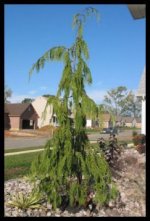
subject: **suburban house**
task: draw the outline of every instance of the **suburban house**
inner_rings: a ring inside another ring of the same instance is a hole
[[[139,98],[141,98],[142,111],[141,118],[142,124],[141,128],[141,132],[142,134],[146,134],[146,91],[145,86],[146,88],[145,83],[145,74],[146,76],[145,71],[145,67],[144,70],[142,74],[141,78],[137,92],[137,95],[135,95]]]
[[[86,119],[86,128],[93,128],[98,127],[98,121],[90,119]]]
[[[141,118],[142,124],[141,129],[141,133],[145,135],[146,133],[146,97],[145,86],[146,88],[145,83],[145,67],[141,78],[141,79],[137,94],[137,98],[138,97],[142,98],[142,111]],[[132,16],[134,19],[138,19],[145,18],[146,14],[146,4],[129,4],[128,7],[130,11]]]
[[[10,125],[9,112],[7,107],[5,104],[4,117],[4,128],[6,129],[10,129]]]
[[[53,112],[53,106],[54,105],[50,104],[46,107],[47,102],[48,98],[49,97],[40,96],[36,98],[32,103],[32,104],[34,108],[38,114],[39,118],[38,119],[38,128],[45,127],[43,126],[51,125],[55,127],[58,127],[59,125],[56,114],[54,113]],[[70,109],[69,112],[69,117],[73,124],[73,114]],[[53,96],[52,94],[51,96]]]
[[[116,126],[120,126],[118,127],[123,126],[124,126],[124,122],[123,121],[122,116],[117,116],[116,119],[116,123],[115,121]]]
[[[38,114],[39,116],[37,126],[38,124],[38,128],[40,128],[44,126],[49,125],[58,126],[57,118],[55,114],[53,114],[53,107],[52,105],[48,105],[46,109],[45,108],[47,103],[48,97],[39,96],[41,97],[37,97],[32,103],[32,104],[34,108]]]
[[[122,120],[120,121],[122,121],[124,126],[129,127],[136,127],[136,122],[135,118],[131,117],[122,117]]]
[[[135,118],[136,122],[136,128],[141,128],[141,118]]]
[[[140,118],[135,117],[137,118],[129,117],[119,116],[118,119],[120,119],[120,124],[119,121],[115,124],[118,126],[122,126],[131,127],[141,128],[141,122]]]
[[[4,120],[5,124],[4,122],[5,129],[15,130],[26,129],[36,129],[37,127],[37,123],[38,115],[32,105],[33,104],[27,103],[23,103],[25,104],[19,103],[15,103],[17,104],[5,104]]]
[[[106,113],[101,114],[101,118],[98,120],[99,119],[95,120],[89,119],[87,117],[86,122],[86,127],[89,128],[95,128],[97,127],[108,128],[112,126],[111,116],[108,112],[104,112]]]
[[[103,127],[103,128],[107,128],[112,127],[112,123],[111,116],[109,113],[105,113],[102,115]]]

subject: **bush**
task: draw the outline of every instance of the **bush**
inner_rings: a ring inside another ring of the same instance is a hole
[[[118,145],[117,137],[116,139],[115,135],[111,136],[113,135],[110,135],[109,140],[108,146],[105,141],[102,137],[97,140],[97,141],[99,145],[100,151],[101,149],[104,153],[105,158],[109,165],[112,166],[116,163],[114,162],[117,162],[118,158],[121,153],[121,147],[122,146]]]
[[[144,153],[146,150],[146,136],[143,134],[138,134],[140,135],[135,135],[133,138],[133,142],[137,151],[140,153]]]
[[[136,146],[136,150],[140,153],[141,153],[141,154],[146,152],[146,144],[140,144]]]
[[[138,136],[136,135],[139,134],[135,131],[132,132],[132,137]]]
[[[145,135],[143,134],[138,134],[140,135],[135,135],[133,138],[133,142],[135,146],[140,144],[144,144],[145,142]]]

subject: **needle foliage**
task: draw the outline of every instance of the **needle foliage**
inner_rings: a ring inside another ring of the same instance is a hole
[[[89,57],[89,52],[87,44],[83,37],[83,28],[88,16],[94,15],[98,15],[97,9],[92,8],[88,8],[81,14],[75,14],[73,21],[73,26],[76,30],[76,36],[75,41],[71,47],[69,48],[62,46],[55,47],[46,52],[32,67],[30,71],[30,76],[34,70],[38,71],[44,67],[45,62],[57,60],[58,61],[63,61],[64,67],[56,96],[48,99],[47,105],[53,104],[53,111],[57,116],[60,127],[56,132],[51,140],[48,141],[45,147],[45,151],[32,163],[31,172],[32,176],[38,178],[40,181],[40,189],[46,193],[50,202],[53,206],[54,209],[61,206],[63,202],[63,195],[67,199],[70,206],[85,205],[89,191],[93,191],[95,196],[93,199],[95,202],[103,204],[107,202],[112,198],[115,197],[116,192],[111,184],[111,176],[108,164],[105,160],[102,153],[98,153],[97,150],[92,147],[85,132],[86,120],[86,116],[95,117],[97,116],[97,106],[93,100],[88,97],[85,90],[85,84],[92,84],[92,77],[91,72],[86,62]],[[72,110],[74,114],[73,125],[71,119],[69,116],[69,103],[72,102]]]

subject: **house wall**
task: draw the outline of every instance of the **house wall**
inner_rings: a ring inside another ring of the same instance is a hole
[[[87,128],[91,128],[92,126],[92,120],[90,119],[86,119],[86,126]]]
[[[23,120],[30,120],[28,121],[33,120],[34,121],[34,125],[33,129],[37,129],[38,125],[37,127],[38,121],[38,116],[35,110],[31,104],[28,108],[21,116],[20,124],[20,128],[22,128],[22,124]]]
[[[134,126],[131,124],[133,123],[130,123],[126,122],[125,125],[125,126],[130,127]]]
[[[136,127],[136,123],[137,124],[135,119],[133,119],[132,123],[132,127]]]
[[[39,97],[35,99],[32,103],[33,106],[39,117],[37,123],[38,127],[40,128],[44,126],[49,125],[52,120],[51,121],[52,116],[52,112],[53,110],[52,105],[48,106],[46,110],[45,117],[44,116],[44,112],[47,101],[48,100],[44,97]],[[53,124],[52,122],[51,124]]]
[[[109,128],[109,122],[105,121],[103,123],[103,127],[105,128]]]
[[[20,117],[16,116],[11,116],[9,117],[10,121],[10,129],[13,130],[19,130],[20,128]]]
[[[4,113],[4,129],[8,130],[9,128],[10,130],[10,120],[8,114],[9,113]]]
[[[136,128],[141,128],[141,123],[136,123]]]
[[[86,119],[86,127],[89,128],[97,128],[98,126],[98,122],[96,120]]]
[[[142,114],[141,119],[142,117],[141,121],[142,119],[142,124],[141,133],[145,135],[146,133],[146,101],[144,97],[142,100]]]

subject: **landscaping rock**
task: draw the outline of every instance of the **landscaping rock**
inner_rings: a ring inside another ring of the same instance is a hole
[[[145,154],[139,154],[135,149],[129,148],[131,149],[125,149],[118,160],[118,167],[112,170],[113,179],[120,193],[118,197],[115,201],[110,201],[107,207],[102,207],[101,205],[97,205],[95,210],[91,213],[89,209],[86,210],[82,208],[82,209],[77,208],[73,209],[69,209],[69,207],[62,211],[60,209],[52,210],[52,206],[49,202],[44,202],[41,204],[41,208],[37,209],[33,209],[29,208],[25,211],[20,209],[14,208],[7,205],[8,201],[12,200],[12,196],[16,196],[16,193],[20,191],[27,195],[35,187],[29,181],[22,179],[16,179],[10,180],[5,182],[5,187],[4,191],[5,197],[5,216],[10,217],[23,217],[27,216],[38,217],[42,216],[45,217],[86,217],[90,216],[99,217],[114,217],[112,216],[122,217],[145,216],[145,191],[146,187],[145,180]]]

